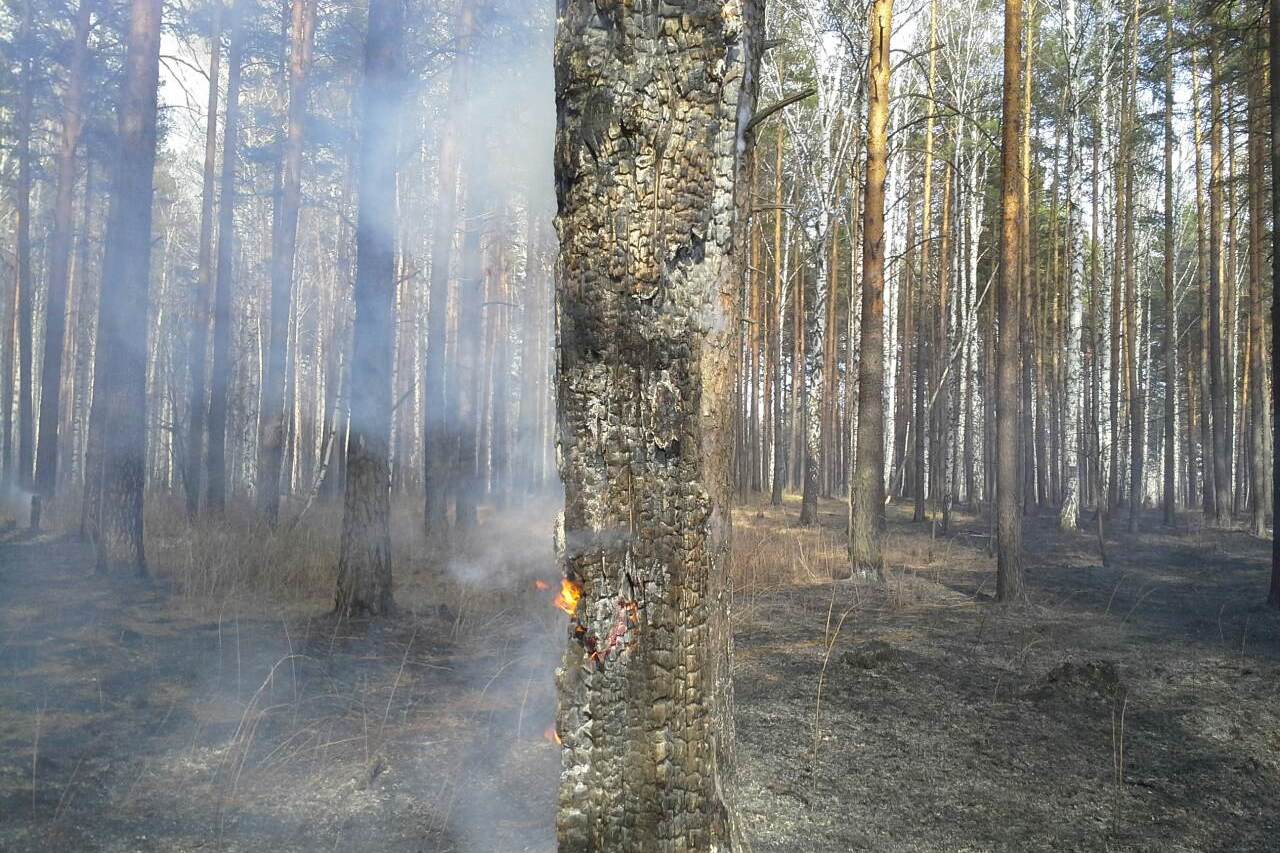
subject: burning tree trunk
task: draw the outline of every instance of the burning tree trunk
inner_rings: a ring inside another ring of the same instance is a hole
[[[52,497],[57,485],[58,439],[66,323],[67,288],[69,276],[73,228],[73,206],[76,177],[76,151],[81,135],[85,68],[88,52],[87,44],[91,22],[92,0],[79,0],[65,102],[65,111],[58,162],[58,174],[49,273],[39,435],[36,456],[36,490],[47,499]]]
[[[557,830],[560,851],[708,851],[733,849],[733,827],[725,794],[732,755],[727,566],[734,378],[737,357],[736,298],[740,276],[732,253],[745,182],[740,176],[745,119],[753,108],[759,11],[754,0],[690,0],[669,14],[650,4],[567,0],[561,3],[556,53],[560,116],[556,157],[563,273],[559,287],[559,438],[566,495],[564,568],[568,582],[582,589],[558,680],[563,757]]]
[[[390,532],[390,477],[389,458],[391,426],[393,311],[395,276],[396,191],[399,125],[403,82],[401,69],[404,11],[403,0],[370,0],[365,52],[359,171],[354,346],[350,388],[350,422],[343,524],[338,571],[336,610],[341,614],[385,614],[393,607]]]
[[[119,116],[119,145],[114,174],[104,256],[92,419],[97,438],[100,487],[86,490],[86,501],[101,501],[90,514],[99,570],[118,563],[146,574],[143,537],[146,351],[153,186],[155,155],[161,0],[132,0],[129,35]]]
[[[885,253],[884,230],[884,191],[887,168],[889,97],[891,67],[890,52],[893,0],[875,0],[869,16],[869,69],[867,77],[867,158],[863,224],[863,281],[860,360],[858,382],[858,431],[849,501],[849,542],[851,567],[855,572],[881,574],[883,567],[881,543],[885,499],[884,466],[884,271]],[[915,425],[918,430],[924,426],[922,418]]]
[[[1003,601],[1019,600],[1024,596],[1021,560],[1021,520],[1018,489],[1018,423],[1019,301],[1020,217],[1025,214],[1020,205],[1020,185],[1023,167],[1020,145],[1022,115],[1021,94],[1021,0],[1006,0],[1005,4],[1000,257],[997,305],[998,330],[996,395],[997,423],[996,458],[997,476],[997,599]]]
[[[263,391],[257,494],[259,509],[273,525],[279,517],[280,480],[285,434],[285,365],[301,192],[301,174],[306,112],[307,82],[311,59],[316,10],[314,0],[292,0],[291,42],[288,75],[288,117],[282,158],[281,193],[278,199],[279,215],[275,217],[271,263],[270,339]]]

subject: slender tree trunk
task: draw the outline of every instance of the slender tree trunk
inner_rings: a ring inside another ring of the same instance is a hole
[[[33,0],[25,0],[19,38],[21,57],[21,80],[17,116],[18,171],[15,203],[16,211],[15,249],[17,272],[16,298],[18,361],[18,415],[17,484],[24,489],[32,487],[33,463],[33,333],[34,286],[31,258],[31,227],[32,145],[35,80],[35,45],[32,34]]]
[[[147,338],[150,257],[161,19],[161,0],[131,0],[129,30],[119,113],[119,148],[116,158],[106,239],[91,420],[96,422],[101,487],[86,491],[86,501],[100,501],[90,515],[99,571],[118,565],[145,575],[146,565],[143,541],[143,495],[145,475],[146,389],[146,349],[138,344]]]
[[[1066,346],[1062,356],[1065,362],[1065,394],[1062,436],[1063,486],[1059,522],[1062,530],[1078,529],[1081,500],[1079,452],[1081,413],[1084,396],[1082,329],[1083,323],[1083,255],[1080,238],[1082,205],[1076,201],[1083,196],[1077,147],[1079,119],[1079,103],[1075,71],[1078,63],[1076,5],[1074,0],[1065,0],[1064,24],[1066,60],[1068,68],[1065,189],[1066,205],[1065,249],[1067,313]]]
[[[563,562],[566,578],[582,590],[557,678],[562,761],[557,830],[559,851],[721,851],[737,847],[729,802],[733,753],[727,558],[730,531],[731,461],[740,272],[733,251],[746,201],[737,116],[752,113],[759,21],[757,4],[735,0],[691,0],[681,7],[686,51],[655,50],[661,24],[654,4],[600,7],[592,0],[561,3],[556,50],[559,115],[556,160],[561,248],[559,390],[559,440],[566,494]],[[666,139],[695,140],[696,157],[664,155]],[[632,159],[640,151],[655,151],[651,173],[637,172]],[[647,57],[649,86],[636,86],[636,56]],[[634,223],[639,235],[612,227],[619,220]]]
[[[49,255],[48,293],[46,310],[39,438],[36,459],[36,491],[48,500],[53,497],[58,481],[58,439],[66,324],[67,293],[73,233],[74,201],[76,177],[76,154],[83,124],[82,106],[92,6],[90,0],[80,0],[76,15],[72,53],[68,73],[59,156],[53,230]]]
[[[891,61],[890,52],[893,0],[875,0],[870,9],[867,90],[867,158],[863,224],[863,256],[861,338],[858,393],[859,407],[857,446],[849,500],[850,508],[849,535],[851,568],[855,573],[883,575],[881,541],[884,522],[884,291],[885,235],[884,214],[887,167]]]
[[[1135,247],[1135,212],[1134,119],[1132,114],[1137,108],[1137,50],[1139,22],[1138,3],[1134,1],[1130,32],[1131,44],[1128,89],[1129,116],[1126,123],[1125,160],[1123,175],[1125,186],[1124,265],[1126,325],[1125,340],[1127,383],[1129,390],[1130,459],[1129,530],[1133,532],[1137,530],[1143,502],[1143,484],[1145,453],[1145,395],[1141,385],[1138,366],[1139,358],[1139,328],[1137,320],[1138,294],[1134,253]]]
[[[1224,345],[1223,320],[1224,262],[1222,250],[1223,230],[1222,220],[1223,202],[1222,109],[1220,64],[1221,59],[1216,34],[1210,36],[1211,104],[1210,132],[1209,229],[1209,361],[1211,405],[1213,414],[1213,458],[1215,499],[1214,526],[1225,528],[1232,525],[1231,466],[1228,406],[1232,390],[1228,387],[1224,360],[1226,353]]]
[[[1197,370],[1200,407],[1200,422],[1203,513],[1206,521],[1212,523],[1215,515],[1216,495],[1213,460],[1216,452],[1214,443],[1212,397],[1210,386],[1209,348],[1210,336],[1209,307],[1212,273],[1206,235],[1207,220],[1203,179],[1199,76],[1195,48],[1191,54],[1192,112],[1196,208],[1197,271],[1201,308],[1199,312]]]
[[[1021,559],[1022,532],[1017,479],[1019,324],[1020,317],[1018,271],[1021,206],[1019,188],[1023,167],[1020,148],[1022,127],[1021,54],[1022,0],[1005,0],[1002,152],[1000,265],[997,296],[997,461],[997,600],[1018,601],[1025,597]]]
[[[446,118],[441,138],[435,218],[433,225],[425,376],[426,400],[424,423],[424,486],[425,494],[424,517],[427,534],[436,541],[447,532],[447,497],[452,455],[456,437],[450,431],[447,379],[447,338],[452,246],[456,230],[459,165],[459,128],[464,119],[469,87],[471,38],[474,26],[473,12],[469,4],[463,3],[458,6],[457,34],[458,51],[451,70]]]
[[[396,189],[401,105],[404,85],[402,66],[404,0],[370,0],[365,48],[360,130],[354,343],[351,388],[351,418],[335,610],[343,616],[387,614],[393,606],[390,528],[390,454],[393,311],[395,284]]]
[[[231,359],[232,331],[232,290],[235,280],[235,219],[241,77],[242,73],[245,33],[244,20],[246,0],[232,0],[232,21],[228,65],[228,81],[223,140],[215,287],[213,303],[213,348],[211,398],[209,410],[207,456],[208,463],[206,505],[209,510],[220,513],[225,506],[227,465],[226,460],[226,433],[232,368]]]
[[[783,223],[786,212],[782,209],[783,197],[783,159],[785,144],[784,130],[778,127],[775,155],[775,188],[773,317],[769,364],[773,379],[773,439],[771,496],[770,500],[771,506],[782,506],[786,465],[784,418],[783,370],[782,363],[783,330],[785,315],[785,292],[784,288],[785,268]]]
[[[1178,381],[1176,360],[1177,346],[1177,326],[1176,295],[1174,291],[1174,234],[1175,216],[1173,206],[1173,150],[1174,146],[1173,123],[1173,62],[1174,55],[1173,32],[1173,0],[1166,0],[1166,46],[1164,92],[1164,242],[1165,356],[1164,469],[1163,507],[1165,524],[1173,527],[1176,523],[1176,414]]]
[[[1249,249],[1250,303],[1248,312],[1250,333],[1249,396],[1251,503],[1252,532],[1259,537],[1265,537],[1267,518],[1271,513],[1270,496],[1267,480],[1271,467],[1271,449],[1269,445],[1266,398],[1266,341],[1264,323],[1265,303],[1263,285],[1264,248],[1263,243],[1263,204],[1265,176],[1265,105],[1263,96],[1264,74],[1250,77],[1249,132]],[[1258,53],[1265,56],[1259,43]]]
[[[1268,55],[1271,78],[1268,85],[1270,105],[1270,147],[1272,223],[1272,247],[1280,246],[1280,90],[1275,85],[1274,76],[1280,68],[1280,0],[1270,0],[1268,9],[1269,25]],[[1271,362],[1272,374],[1271,397],[1271,422],[1273,446],[1272,467],[1272,526],[1273,534],[1271,583],[1268,601],[1272,607],[1280,608],[1280,539],[1276,513],[1280,511],[1280,453],[1275,450],[1280,447],[1280,391],[1276,388],[1280,383],[1280,349],[1273,340]],[[1272,260],[1272,301],[1271,316],[1273,335],[1280,326],[1280,265]]]
[[[462,534],[475,528],[481,487],[477,436],[480,410],[482,310],[485,283],[483,253],[484,238],[491,213],[491,191],[484,177],[488,166],[474,150],[468,157],[465,208],[466,223],[461,248],[461,268],[458,280],[458,312],[456,378],[454,393],[457,434],[457,450],[452,482],[455,493],[455,527]]]
[[[277,198],[279,209],[275,217],[272,237],[270,321],[268,351],[259,419],[260,427],[257,496],[259,510],[273,526],[279,515],[281,467],[287,419],[285,393],[285,366],[301,195],[301,175],[309,75],[316,15],[316,0],[292,0],[288,78],[288,110],[281,162],[281,191]]]
[[[198,510],[202,483],[207,415],[207,380],[209,317],[209,302],[214,278],[213,245],[217,135],[223,7],[221,0],[213,4],[213,21],[209,41],[210,59],[207,101],[197,282],[193,296],[189,351],[188,425],[184,474],[184,489],[188,516],[194,517]]]

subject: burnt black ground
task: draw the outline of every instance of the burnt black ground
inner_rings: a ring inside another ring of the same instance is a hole
[[[1280,617],[1264,607],[1269,545],[1238,533],[1162,532],[1153,514],[1140,535],[1112,534],[1110,568],[1099,567],[1092,536],[1060,534],[1048,518],[1027,520],[1030,608],[1012,610],[992,603],[993,576],[982,525],[959,517],[950,537],[933,539],[894,509],[888,588],[806,579],[787,571],[744,592],[738,603],[736,671],[739,814],[757,851],[1242,851],[1275,849],[1280,823]],[[411,608],[383,625],[342,624],[291,607],[273,615],[267,602],[190,607],[160,582],[93,576],[88,553],[73,541],[10,536],[0,546],[0,850],[280,850],[493,851],[550,849],[558,750],[545,740],[560,616],[521,583],[461,609]],[[751,507],[739,515],[770,540],[796,535],[783,514]],[[832,503],[822,519],[834,532],[840,524],[840,505]]]

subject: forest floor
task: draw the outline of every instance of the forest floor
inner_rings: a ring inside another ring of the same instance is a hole
[[[1280,821],[1280,616],[1264,607],[1270,545],[1239,532],[1200,531],[1192,513],[1179,531],[1163,530],[1153,513],[1140,534],[1109,533],[1110,567],[1101,567],[1093,535],[1059,533],[1051,517],[1029,518],[1025,537],[1031,606],[1013,610],[993,604],[994,573],[985,524],[960,514],[946,537],[908,521],[907,507],[891,506],[885,586],[829,580],[842,558],[843,504],[824,502],[820,528],[795,527],[796,508],[749,503],[736,513],[735,604],[738,813],[757,851],[1241,851],[1274,849]],[[536,581],[555,582],[543,518],[523,518],[441,568],[409,544],[397,578],[400,615],[372,626],[322,616],[327,588],[291,596],[232,589],[198,596],[173,547],[152,547],[155,581],[94,576],[88,550],[70,538],[10,531],[0,538],[0,850],[205,851],[550,851],[559,755],[551,735],[552,684],[564,622]]]

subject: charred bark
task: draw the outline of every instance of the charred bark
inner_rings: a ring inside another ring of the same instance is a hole
[[[560,851],[725,851],[735,847],[730,810],[732,737],[727,555],[729,540],[739,269],[733,252],[744,204],[743,135],[754,97],[760,14],[755,1],[691,0],[678,7],[569,0],[560,6],[556,59],[559,118],[556,166],[563,275],[559,285],[558,409],[561,471],[565,486],[564,573],[582,592],[557,680],[563,753],[557,831]]]

